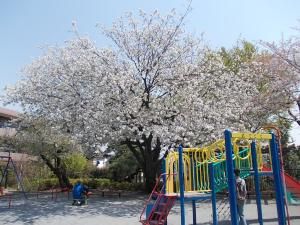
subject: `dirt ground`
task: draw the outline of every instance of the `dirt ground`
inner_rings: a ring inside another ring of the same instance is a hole
[[[32,195],[26,202],[23,198],[12,199],[12,205],[9,209],[7,200],[3,198],[0,199],[0,225],[7,225],[64,225],[132,225],[139,224],[139,216],[145,202],[146,196],[140,195],[136,196],[132,195],[118,198],[118,196],[104,197],[99,196],[90,199],[88,206],[72,206],[71,201],[64,196],[58,197],[56,201],[52,200],[50,196],[46,196],[37,198]],[[277,217],[276,205],[274,201],[270,200],[262,203],[263,214],[264,220],[264,224],[269,225],[278,224]],[[208,202],[198,202],[196,206],[197,208],[197,225],[203,225],[211,224],[211,204]],[[250,200],[245,207],[245,214],[249,224],[258,224],[255,200]],[[180,208],[178,202],[172,209],[168,218],[168,225],[180,225]],[[300,206],[289,206],[291,225],[300,225]],[[224,204],[220,210],[220,218],[222,221],[218,224],[230,224],[228,210],[229,205]],[[185,207],[185,212],[186,224],[192,224],[192,212],[191,203],[187,203]]]

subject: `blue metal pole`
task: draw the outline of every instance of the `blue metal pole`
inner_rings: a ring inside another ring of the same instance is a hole
[[[180,198],[181,216],[181,225],[185,225],[185,217],[184,200],[184,173],[183,156],[183,148],[181,144],[179,147],[179,175],[180,193]]]
[[[214,170],[213,163],[210,163],[209,166],[209,175],[210,183],[211,195],[212,207],[213,221],[213,225],[217,225],[218,223],[217,215],[216,198],[215,184],[214,175]]]
[[[193,216],[193,225],[197,225],[196,218],[196,201],[194,200],[192,200],[192,204]]]
[[[236,190],[236,184],[234,174],[233,158],[232,153],[233,152],[231,138],[231,131],[226,129],[224,133],[225,137],[226,159],[227,173],[228,183],[229,195],[230,205],[231,221],[231,225],[238,225],[237,207]]]
[[[255,189],[256,195],[256,202],[257,206],[258,220],[260,225],[263,225],[262,209],[261,204],[261,194],[259,186],[260,188],[259,182],[260,184],[259,177],[257,159],[256,149],[256,145],[255,141],[252,141],[251,146],[252,164],[252,165],[254,172]]]
[[[278,140],[276,140],[276,145],[277,159],[277,165],[279,169],[279,180],[281,195],[280,193],[281,199],[281,205],[283,214],[283,218],[284,224],[287,224],[286,212],[285,209],[289,210],[285,207],[286,201],[285,193],[286,194],[284,186],[285,186],[283,176],[284,176],[281,165],[280,155],[279,144],[280,144]],[[276,136],[275,137],[276,139]]]
[[[280,182],[282,201],[282,209],[284,217],[284,222],[288,224],[290,224],[289,212],[288,209],[287,200],[287,196],[285,180],[284,170],[282,158],[281,159],[282,155],[281,155],[282,153],[280,147],[281,143],[280,142],[280,138],[278,138],[276,142],[276,152],[278,152],[277,157],[278,155],[278,167],[280,170]]]
[[[275,192],[277,209],[278,217],[278,224],[281,225],[285,225],[285,217],[283,195],[282,189],[282,185],[280,171],[279,164],[278,153],[276,143],[275,135],[273,134],[272,133],[272,138],[270,142],[271,152],[272,163],[273,173],[275,184]]]

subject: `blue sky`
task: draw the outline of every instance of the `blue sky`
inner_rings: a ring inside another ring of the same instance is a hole
[[[0,0],[0,94],[2,94],[4,86],[13,84],[20,79],[21,68],[43,53],[39,47],[47,45],[62,45],[65,41],[73,37],[71,22],[76,21],[80,34],[90,36],[100,46],[106,46],[110,44],[101,34],[96,26],[98,23],[110,26],[115,20],[129,11],[136,12],[141,9],[147,12],[157,9],[164,15],[173,8],[182,13],[187,4],[186,0],[118,0],[25,0]],[[192,4],[193,9],[186,21],[187,30],[196,35],[204,34],[205,39],[215,48],[223,46],[230,47],[236,43],[239,37],[251,41],[263,40],[268,41],[279,41],[282,36],[287,37],[297,33],[291,28],[297,26],[297,21],[300,17],[300,1],[296,0],[201,0],[194,0]]]

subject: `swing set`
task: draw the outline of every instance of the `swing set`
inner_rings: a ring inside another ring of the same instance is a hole
[[[10,152],[8,152],[8,155],[0,155],[0,162],[4,162],[4,168],[0,167],[1,174],[0,185],[0,196],[1,196],[5,195],[4,190],[3,188],[7,188],[7,183],[8,179],[9,171],[13,171],[15,175],[17,182],[17,183],[20,188],[23,195],[26,200],[27,198],[27,197],[22,180],[20,176],[20,174],[18,174],[16,165],[14,161]]]

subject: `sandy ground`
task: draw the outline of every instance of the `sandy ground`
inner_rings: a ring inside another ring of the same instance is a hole
[[[111,197],[96,197],[89,199],[89,206],[71,206],[71,201],[64,196],[59,197],[56,201],[51,200],[51,196],[45,196],[38,199],[35,197],[30,197],[27,201],[20,199],[13,199],[12,206],[9,210],[5,199],[0,199],[0,225],[49,225],[51,224],[60,225],[120,225],[139,224],[139,215],[142,209],[146,196],[139,195],[138,197],[134,196],[130,196],[118,198],[117,196]],[[269,200],[268,202],[263,202],[263,210],[264,224],[269,225],[278,224],[277,217],[276,205],[274,201]],[[197,205],[197,225],[211,224],[211,205],[207,202],[199,202]],[[249,224],[258,224],[257,221],[256,205],[254,199],[246,205],[245,211]],[[180,208],[178,202],[172,209],[168,218],[168,225],[180,225]],[[289,206],[292,225],[300,225],[300,206]],[[186,224],[192,224],[192,212],[191,203],[186,203]],[[227,211],[225,210],[229,210],[226,204],[219,216],[224,220],[218,224],[230,224]]]

